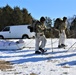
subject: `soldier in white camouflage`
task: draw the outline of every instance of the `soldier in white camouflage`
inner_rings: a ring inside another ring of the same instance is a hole
[[[59,35],[59,41],[58,48],[61,48],[66,46],[65,43],[66,35],[65,31],[67,27],[67,22],[66,24],[67,20],[67,17],[63,17],[63,21],[62,21],[61,25],[59,25],[60,34]]]
[[[46,43],[46,38],[44,34],[46,27],[44,24],[45,20],[45,19],[46,18],[42,17],[41,16],[40,21],[41,22],[37,21],[35,28],[36,26],[36,33],[35,31],[36,35],[36,36],[35,40],[36,38],[35,49],[35,54],[38,54],[46,52],[46,50],[44,50]],[[40,43],[41,41],[41,45]]]

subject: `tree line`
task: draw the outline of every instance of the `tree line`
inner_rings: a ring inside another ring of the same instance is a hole
[[[22,24],[20,25],[25,24],[30,24],[32,21],[32,17],[30,13],[29,14],[26,8],[23,8],[22,10],[18,7],[17,6],[13,8],[12,9],[9,5],[5,5],[7,6],[0,8],[0,30],[1,30],[6,26],[13,25],[17,25]]]
[[[6,26],[15,25],[19,25],[32,24],[32,22],[34,19],[32,15],[30,15],[32,14],[27,12],[29,11],[25,8],[21,9],[17,6],[13,8],[12,9],[9,5],[5,5],[7,6],[1,8],[0,6],[0,31]],[[58,38],[59,36],[58,35],[59,33],[54,24],[55,24],[57,18],[52,20],[50,17],[45,17],[46,21],[46,26],[49,28],[50,26],[51,29],[48,29],[45,34],[47,38],[51,37],[54,38]],[[72,16],[74,17],[68,17],[67,26],[67,28],[66,33],[68,38],[76,38],[76,15]]]

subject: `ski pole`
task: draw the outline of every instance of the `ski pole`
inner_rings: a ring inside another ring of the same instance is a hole
[[[76,43],[76,42],[72,45],[71,46],[67,51],[69,51]]]
[[[53,48],[52,37],[51,38],[51,47],[53,53]]]
[[[53,53],[53,47],[52,36],[51,37],[51,47]],[[51,32],[52,34],[52,30],[51,28]]]

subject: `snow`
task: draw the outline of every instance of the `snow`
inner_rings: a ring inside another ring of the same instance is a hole
[[[68,45],[65,49],[63,48],[59,49],[58,47],[57,49],[58,43],[58,39],[56,38],[51,40],[51,37],[50,39],[47,39],[47,43],[45,49],[47,49],[47,52],[44,54],[34,54],[35,52],[35,39],[28,39],[24,40],[26,44],[25,43],[25,48],[21,50],[0,50],[0,60],[11,61],[9,62],[13,63],[13,68],[4,70],[0,70],[0,75],[76,75],[76,44],[71,48],[70,48],[72,45],[73,44],[76,42],[76,39],[66,39],[66,45]],[[51,42],[52,40],[53,45],[51,47]],[[17,41],[15,40],[13,39],[13,41]]]

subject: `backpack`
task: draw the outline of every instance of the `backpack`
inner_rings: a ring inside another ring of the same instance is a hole
[[[37,21],[35,19],[29,27],[28,25],[28,29],[30,29],[30,32],[36,32],[36,27]]]
[[[42,24],[37,20],[38,21],[35,21],[32,25],[32,30],[33,32],[37,32],[37,26]]]
[[[62,25],[62,19],[58,18],[57,18],[54,23],[54,27],[59,30],[60,28],[61,23]]]

